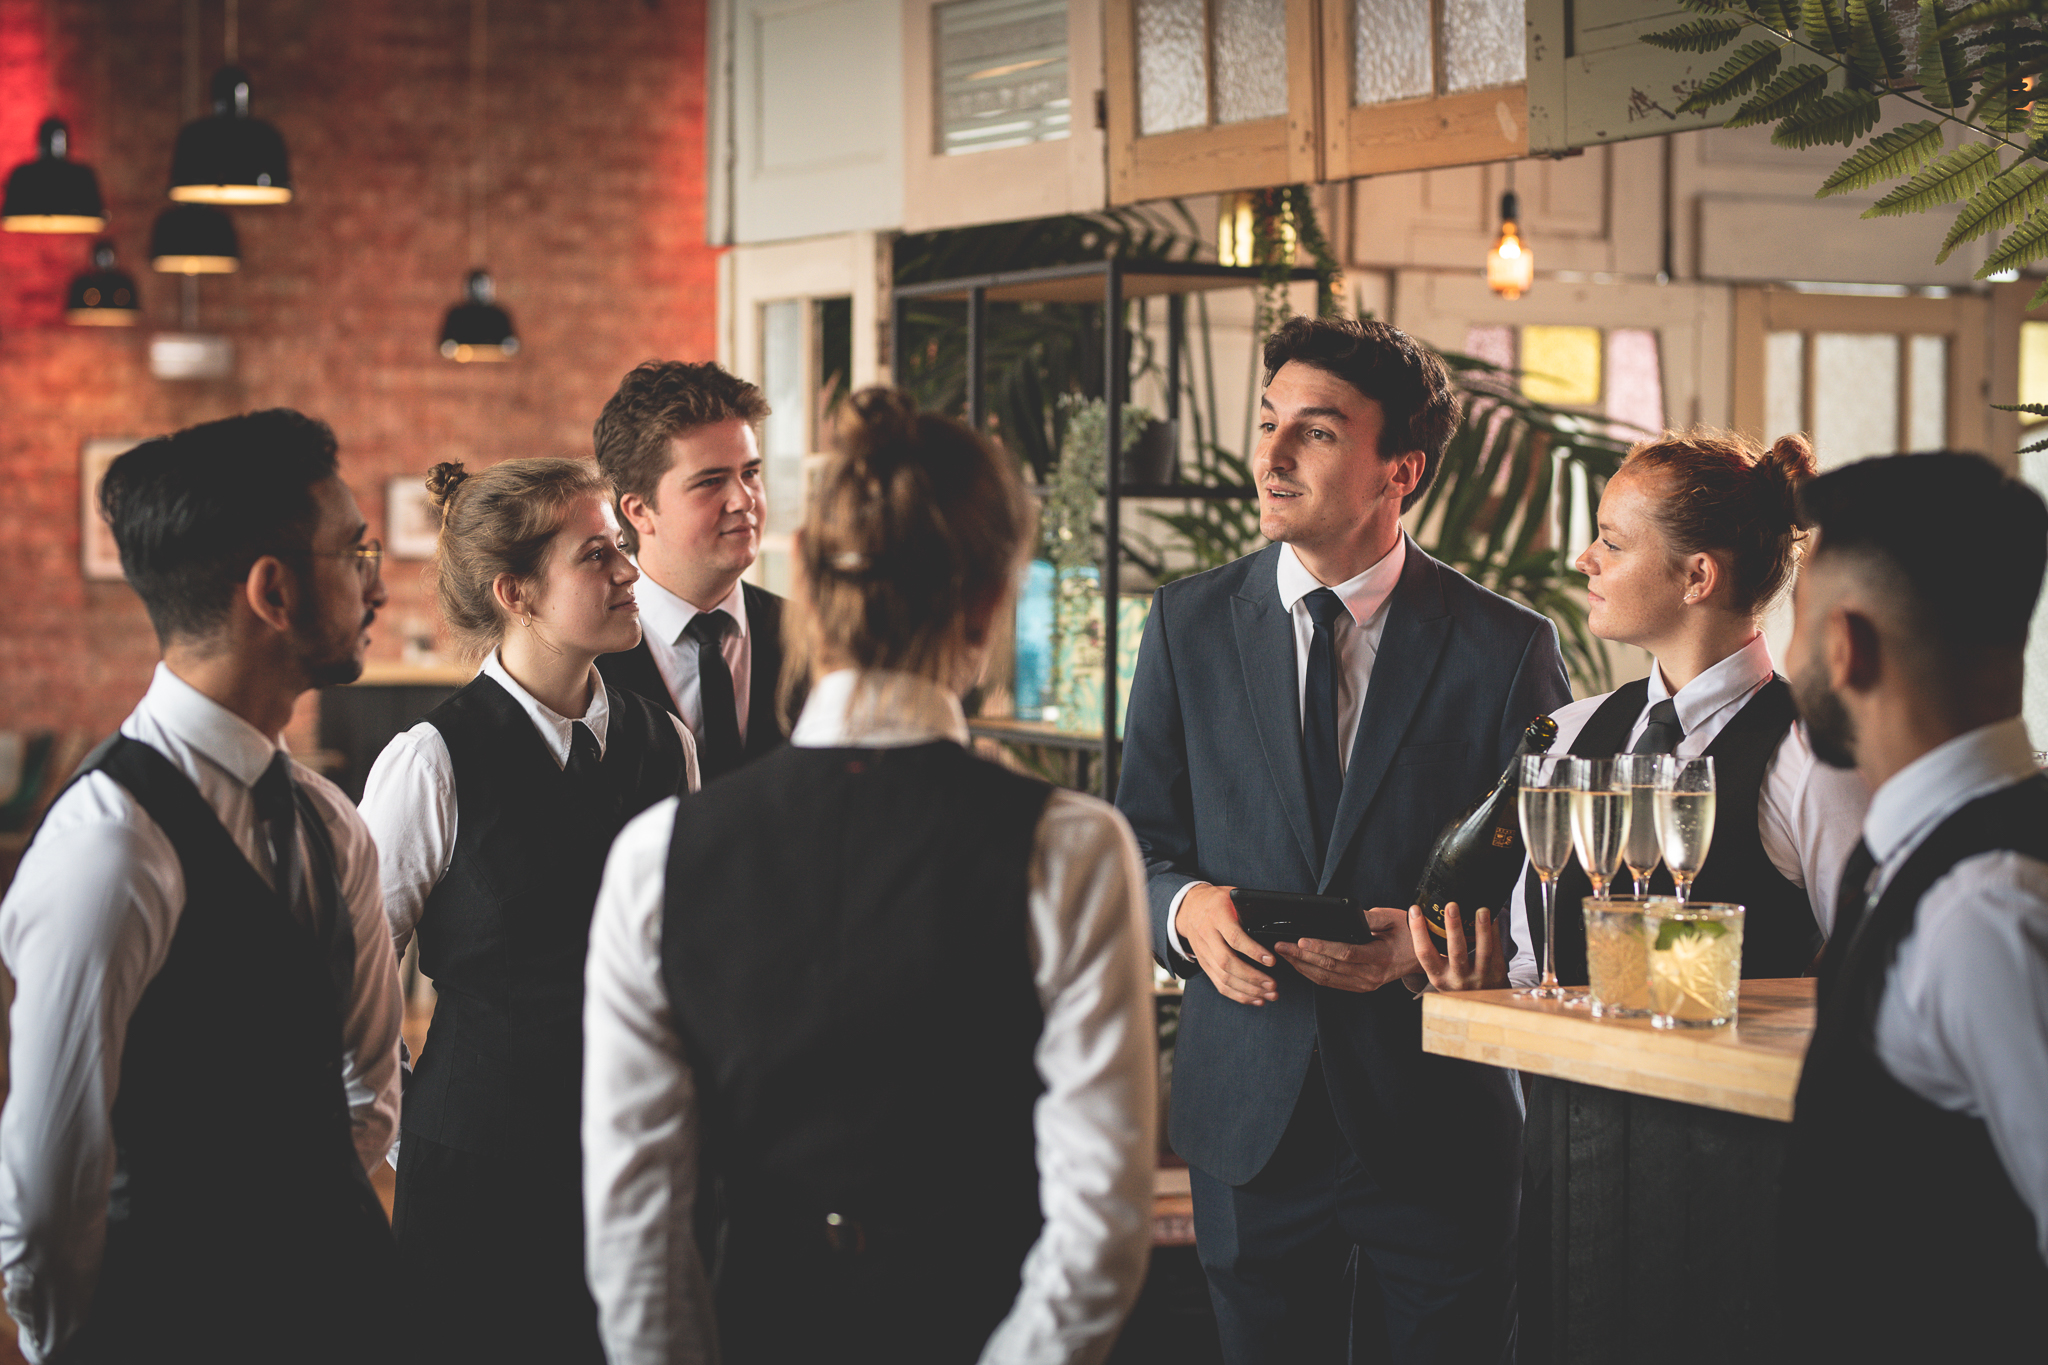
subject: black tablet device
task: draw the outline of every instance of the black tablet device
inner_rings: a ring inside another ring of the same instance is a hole
[[[1231,894],[1241,925],[1253,939],[1268,947],[1278,942],[1291,942],[1304,938],[1358,944],[1373,940],[1363,911],[1342,897],[1236,888]]]

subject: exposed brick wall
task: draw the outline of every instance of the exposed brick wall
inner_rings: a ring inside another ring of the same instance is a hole
[[[29,155],[52,88],[74,131],[74,155],[97,168],[122,261],[142,287],[148,324],[131,332],[68,327],[61,319],[63,286],[84,263],[88,239],[0,234],[0,728],[110,729],[140,695],[157,652],[143,612],[126,585],[85,583],[79,565],[78,449],[88,436],[145,435],[244,410],[288,404],[330,421],[341,440],[343,469],[375,531],[382,532],[385,481],[454,457],[477,465],[524,454],[588,454],[591,422],[623,372],[645,357],[709,358],[715,354],[715,253],[704,245],[704,0],[491,0],[488,101],[489,260],[525,348],[513,364],[457,366],[435,352],[439,324],[470,266],[464,193],[468,178],[468,0],[241,0],[240,61],[253,74],[255,110],[285,134],[300,197],[286,207],[235,210],[244,271],[201,281],[200,327],[234,339],[238,373],[216,384],[168,384],[148,374],[147,333],[179,327],[179,281],[149,272],[144,256],[184,109],[182,6],[159,0],[0,0],[0,173]],[[374,657],[397,658],[400,622],[433,617],[418,563],[386,561],[392,603],[375,630]],[[202,79],[221,63],[221,0],[202,0]]]

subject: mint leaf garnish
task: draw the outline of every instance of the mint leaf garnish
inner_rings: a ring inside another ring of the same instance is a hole
[[[1699,920],[1668,919],[1661,924],[1654,948],[1657,952],[1669,950],[1681,937],[1720,937],[1726,933],[1726,926],[1716,920]]]

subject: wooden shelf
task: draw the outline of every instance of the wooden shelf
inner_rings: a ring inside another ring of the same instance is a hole
[[[1423,1001],[1423,1047],[1426,1051],[1625,1092],[1789,1122],[1803,1060],[1815,1021],[1813,978],[1743,980],[1736,1023],[1719,1029],[1658,1030],[1646,1019],[1598,1019],[1556,1001],[1532,999],[1507,990],[1427,994]]]

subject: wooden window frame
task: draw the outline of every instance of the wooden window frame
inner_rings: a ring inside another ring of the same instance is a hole
[[[1353,4],[1346,0],[1319,0],[1324,130],[1322,179],[1333,181],[1378,174],[1476,164],[1525,157],[1529,149],[1528,92],[1525,83],[1365,105],[1353,105]],[[1443,0],[1434,0],[1431,19],[1436,65],[1441,72]]]

